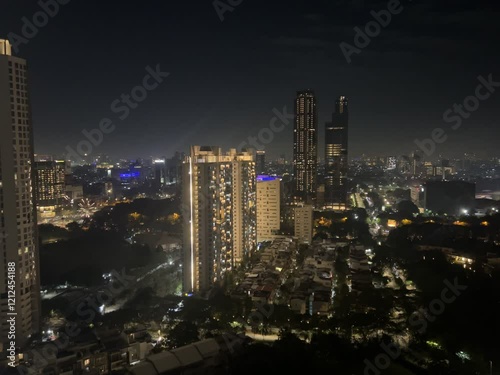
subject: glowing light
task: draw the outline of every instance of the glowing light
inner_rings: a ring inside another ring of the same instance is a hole
[[[192,159],[190,156],[189,160],[189,164],[190,186],[190,237],[191,245],[190,243],[191,257],[191,262],[190,266],[191,270],[191,290],[194,290],[194,234],[193,211],[193,168]]]

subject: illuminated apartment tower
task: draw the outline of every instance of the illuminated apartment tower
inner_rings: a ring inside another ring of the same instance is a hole
[[[55,213],[55,209],[61,206],[64,202],[65,188],[66,161],[35,161],[34,165],[35,167],[36,184],[35,197],[36,204],[38,211],[44,213],[51,212]]]
[[[192,146],[190,154],[183,163],[183,198],[182,211],[184,222],[183,288],[185,292],[195,292],[204,291],[221,282],[226,272],[231,270],[253,251],[256,245],[256,186],[255,163],[251,152],[238,153],[235,148],[223,155],[221,148],[209,146]]]
[[[337,210],[346,210],[348,201],[347,192],[348,156],[348,121],[349,117],[348,104],[348,100],[346,96],[341,96],[336,100],[335,111],[332,116],[332,122],[326,123],[325,142],[325,207]]]
[[[316,98],[311,90],[297,92],[295,111],[294,143],[293,158],[293,162],[296,196],[306,201],[312,200],[316,193],[317,165],[317,119]]]
[[[273,240],[280,228],[280,208],[281,198],[280,194],[281,186],[281,181],[279,178],[265,175],[258,175],[257,180],[257,242]]]
[[[0,330],[1,342],[6,343],[8,330],[7,313],[13,311],[9,306],[9,289],[8,264],[15,263],[15,279],[16,345],[23,345],[31,334],[36,333],[39,329],[40,309],[39,270],[36,210],[34,201],[33,168],[34,159],[31,116],[27,77],[27,66],[26,61],[11,55],[11,47],[8,41],[0,40],[0,240],[0,307],[1,313]]]

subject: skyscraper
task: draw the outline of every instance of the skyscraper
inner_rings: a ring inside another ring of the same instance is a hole
[[[348,123],[349,117],[348,104],[348,100],[346,96],[341,96],[336,100],[335,111],[332,116],[332,122],[327,123],[325,128],[325,207],[337,210],[346,210],[348,200],[347,193],[348,152]]]
[[[310,201],[316,195],[317,163],[317,119],[316,98],[313,91],[308,90],[304,91],[298,91],[295,106],[295,116],[294,139],[293,162],[296,196],[306,201]]]
[[[40,299],[39,262],[36,215],[33,180],[34,171],[32,167],[34,162],[31,115],[27,77],[27,65],[25,60],[12,56],[10,42],[0,39],[0,214],[0,306],[1,314],[0,329],[1,343],[8,339],[9,323],[6,315],[15,311],[16,345],[23,345],[31,334],[39,330]],[[15,293],[15,305],[11,304]]]
[[[273,240],[280,228],[280,208],[281,198],[280,194],[281,186],[281,182],[279,178],[265,175],[259,175],[257,178],[257,241],[259,242]]]
[[[157,159],[153,160],[153,165],[154,171],[153,169],[154,174],[153,185],[155,189],[161,189],[165,186],[166,180],[166,162],[164,158],[160,159]]]
[[[259,175],[264,175],[266,172],[266,152],[263,150],[257,150],[256,153],[256,173]]]
[[[182,211],[184,222],[183,288],[185,292],[197,292],[206,290],[222,281],[226,272],[230,271],[255,249],[256,243],[256,186],[255,163],[251,152],[238,152],[234,149],[223,155],[221,148],[209,146],[193,146],[183,165],[183,198]]]

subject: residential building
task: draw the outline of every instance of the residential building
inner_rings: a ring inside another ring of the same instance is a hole
[[[40,317],[40,285],[39,260],[35,197],[34,174],[33,132],[29,97],[27,64],[25,60],[12,55],[11,46],[8,40],[0,40],[0,214],[0,311],[2,318],[0,325],[0,341],[4,344],[11,341],[7,338],[10,326],[6,313],[15,313],[16,346],[22,346],[31,335],[39,331]],[[8,348],[3,345],[3,351]]]
[[[250,255],[256,246],[256,184],[255,165],[253,154],[249,152],[237,152],[235,148],[224,154],[221,148],[210,146],[193,146],[183,165],[183,193],[184,243],[183,286],[185,292],[202,292],[223,281],[224,275],[240,263],[245,257]]]
[[[281,182],[279,178],[265,175],[258,175],[257,180],[257,242],[273,240],[280,228],[280,200]]]

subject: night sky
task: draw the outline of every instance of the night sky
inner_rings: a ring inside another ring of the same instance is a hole
[[[81,130],[96,128],[103,117],[114,119],[117,128],[93,151],[116,157],[170,156],[176,151],[187,151],[190,144],[209,144],[235,147],[270,124],[275,109],[292,111],[296,90],[309,88],[315,90],[318,100],[320,146],[323,142],[324,123],[330,119],[336,96],[345,95],[350,99],[350,156],[363,154],[399,155],[415,149],[414,139],[428,137],[434,128],[442,127],[450,138],[438,147],[435,155],[468,152],[498,156],[500,87],[455,131],[443,119],[443,112],[475,92],[479,76],[493,75],[493,80],[500,82],[500,58],[498,38],[500,34],[500,3],[492,1],[470,1],[402,0],[402,13],[392,16],[391,22],[348,64],[339,46],[342,41],[354,45],[355,25],[363,28],[372,18],[369,12],[387,9],[387,1],[349,0],[294,0],[284,1],[244,0],[220,20],[212,1],[171,1],[159,0],[123,1],[71,0],[26,44],[20,45],[20,54],[29,62],[36,151],[42,154],[61,154],[67,145],[74,147],[83,138]],[[143,81],[147,67],[158,65],[171,75],[122,121],[110,109],[111,103]],[[11,32],[21,35],[22,17],[32,18],[40,8],[34,0],[3,0],[0,9],[0,37],[6,37]],[[290,159],[292,151],[292,122],[265,148],[272,158],[284,152]]]

